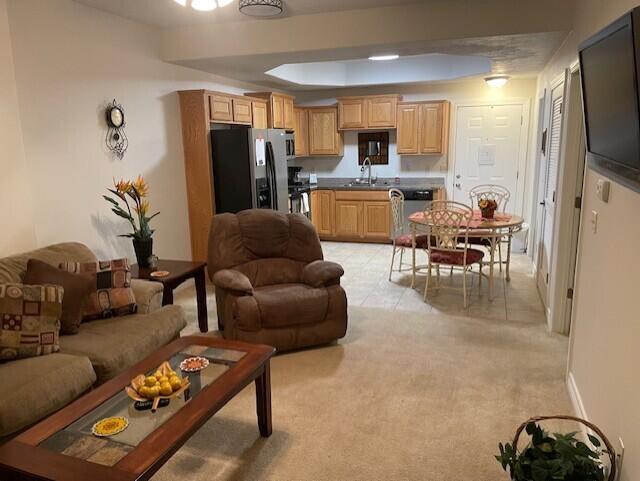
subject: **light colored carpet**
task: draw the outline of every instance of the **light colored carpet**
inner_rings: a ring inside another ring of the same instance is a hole
[[[566,337],[550,334],[541,323],[520,323],[389,310],[378,308],[351,307],[348,334],[339,344],[280,355],[272,360],[273,435],[266,440],[259,437],[255,412],[255,392],[251,385],[195,434],[154,477],[154,481],[173,480],[270,480],[279,481],[368,480],[487,481],[508,479],[493,457],[499,441],[510,440],[517,425],[531,415],[569,413],[570,406],[563,379],[567,345]],[[194,316],[192,304],[186,304],[189,317]],[[210,314],[215,314],[215,306],[210,304]]]

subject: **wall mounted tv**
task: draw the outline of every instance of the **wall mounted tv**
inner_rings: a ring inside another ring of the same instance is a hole
[[[588,157],[590,164],[636,190],[640,189],[640,47],[640,7],[629,12],[581,44],[579,50],[585,123]]]

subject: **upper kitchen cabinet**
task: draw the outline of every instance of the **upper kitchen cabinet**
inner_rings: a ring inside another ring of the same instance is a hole
[[[447,152],[449,133],[449,115],[450,105],[448,101],[430,101],[428,102],[399,103],[397,109],[398,130],[397,135],[397,153],[403,155],[442,155]]]
[[[268,103],[264,100],[255,99],[251,102],[252,106],[253,128],[264,129],[268,128]]]
[[[396,128],[396,117],[397,105],[400,98],[398,95],[381,95],[377,96],[347,97],[338,98],[339,122],[339,130],[357,130],[386,128],[391,129]]]
[[[343,155],[343,140],[342,135],[338,130],[338,107],[306,107],[308,114],[309,144],[309,156],[319,155],[332,156],[339,156]]]
[[[268,128],[274,128],[294,130],[294,118],[293,105],[294,97],[284,94],[273,92],[258,92],[245,94],[248,96],[260,98],[267,100],[267,124]]]
[[[309,155],[309,133],[308,110],[304,108],[294,107],[294,120],[295,142],[295,156],[300,157],[304,157]]]

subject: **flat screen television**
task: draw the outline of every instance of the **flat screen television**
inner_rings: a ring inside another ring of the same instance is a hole
[[[579,50],[587,150],[590,163],[626,184],[632,183],[635,189],[640,188],[640,84],[640,8],[636,8],[611,24],[581,44]]]

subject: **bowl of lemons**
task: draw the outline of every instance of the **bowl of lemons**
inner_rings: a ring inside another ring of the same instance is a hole
[[[130,398],[136,401],[143,402],[152,401],[152,412],[156,411],[160,402],[164,399],[168,400],[179,397],[190,385],[188,378],[182,378],[173,370],[168,362],[163,362],[152,375],[147,375],[141,374],[132,379],[131,384],[125,388],[126,392]]]

